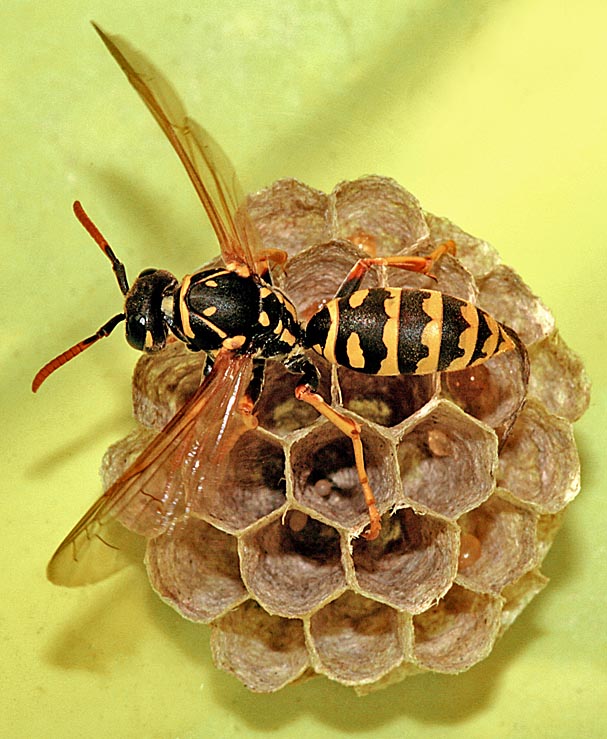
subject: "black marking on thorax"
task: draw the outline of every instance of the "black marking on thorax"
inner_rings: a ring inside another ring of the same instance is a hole
[[[219,268],[202,270],[184,279],[180,290],[176,297],[175,314],[175,321],[185,337],[190,348],[210,350],[219,348],[226,338],[238,336],[246,337],[243,345],[245,349],[257,326],[260,309],[260,286],[253,276],[242,276],[231,270]]]

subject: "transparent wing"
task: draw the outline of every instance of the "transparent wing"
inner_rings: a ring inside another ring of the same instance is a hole
[[[238,438],[249,428],[238,411],[239,404],[250,380],[252,361],[249,355],[237,356],[226,350],[220,350],[210,373],[192,397],[119,478],[93,505],[62,542],[48,564],[47,575],[52,583],[70,586],[82,585],[100,581],[131,562],[129,531],[151,538],[166,532],[181,518],[188,515],[193,495],[204,494],[205,485],[219,485],[225,471],[222,463]]]
[[[246,264],[254,273],[260,273],[259,254],[262,248],[260,237],[245,207],[243,194],[234,169],[228,158],[209,133],[187,116],[185,109],[172,87],[144,56],[134,49],[122,38],[105,34],[94,22],[94,28],[164,132],[183,164],[206,211],[218,239],[224,261]]]

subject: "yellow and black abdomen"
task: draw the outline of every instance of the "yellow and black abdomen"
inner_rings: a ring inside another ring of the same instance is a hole
[[[480,363],[501,352],[512,349],[516,346],[505,328],[489,315],[469,302],[436,291],[393,288],[374,288],[355,291],[351,296],[331,300],[311,318],[306,328],[306,345],[331,362],[365,373],[381,375],[420,374],[458,370]]]

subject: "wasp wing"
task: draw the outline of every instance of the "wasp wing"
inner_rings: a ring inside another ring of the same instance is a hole
[[[220,350],[211,371],[191,398],[127,469],[92,506],[62,542],[48,564],[47,575],[52,583],[70,586],[84,585],[102,580],[132,561],[130,550],[131,531],[151,539],[169,530],[175,523],[188,515],[193,495],[204,494],[205,485],[219,485],[224,473],[222,462],[238,438],[249,428],[238,411],[239,405],[250,380],[252,361],[250,355],[236,355],[226,350]]]
[[[219,242],[223,258],[226,264],[233,262],[246,265],[253,272],[260,273],[259,254],[262,248],[260,237],[244,205],[244,197],[234,169],[228,158],[208,132],[188,117],[184,107],[173,88],[150,62],[120,37],[107,35],[93,22],[94,28],[162,129],[182,162],[206,211]]]

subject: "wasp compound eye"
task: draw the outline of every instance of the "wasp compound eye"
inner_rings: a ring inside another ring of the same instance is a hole
[[[150,333],[148,330],[147,321],[145,316],[141,314],[130,314],[127,319],[126,328],[127,339],[130,346],[140,351],[144,350],[146,342],[146,336]]]

